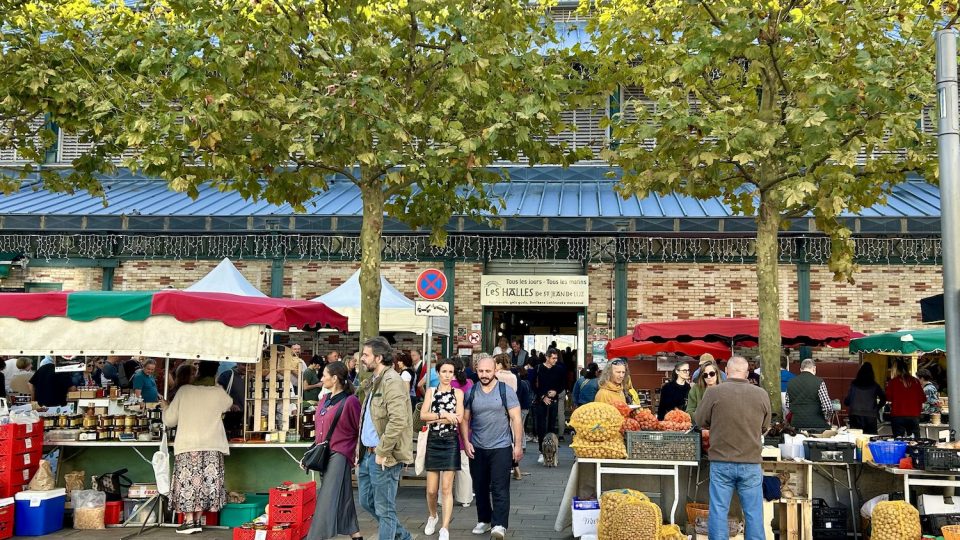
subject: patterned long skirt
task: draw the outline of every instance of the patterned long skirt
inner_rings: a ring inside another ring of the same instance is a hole
[[[175,459],[172,483],[172,500],[174,509],[178,512],[216,512],[222,509],[226,502],[226,495],[224,487],[224,458],[222,453],[215,451],[198,451],[184,453],[176,455]]]

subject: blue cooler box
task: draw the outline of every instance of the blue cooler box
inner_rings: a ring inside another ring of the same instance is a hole
[[[65,488],[42,491],[23,491],[15,495],[15,535],[20,536],[42,536],[62,529],[64,516],[65,502]]]

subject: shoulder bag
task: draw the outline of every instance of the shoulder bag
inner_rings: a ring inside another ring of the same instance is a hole
[[[305,453],[301,461],[301,468],[313,471],[323,474],[328,466],[329,460],[332,454],[329,444],[346,403],[345,399],[338,409],[336,413],[325,438],[322,442],[314,443]]]

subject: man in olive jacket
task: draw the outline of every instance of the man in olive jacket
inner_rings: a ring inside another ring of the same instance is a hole
[[[396,496],[403,465],[413,463],[413,430],[409,391],[406,384],[393,368],[393,350],[385,338],[377,337],[368,340],[362,345],[361,364],[373,376],[364,382],[364,400],[361,413],[360,440],[357,449],[357,473],[360,503],[378,522],[378,540],[411,540],[411,535],[399,522],[396,511]]]

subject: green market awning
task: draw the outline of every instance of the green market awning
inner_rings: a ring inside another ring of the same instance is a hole
[[[0,279],[8,277],[12,266],[24,258],[24,254],[19,252],[0,252]]]
[[[295,329],[313,330],[325,327],[346,332],[347,319],[324,304],[310,301],[241,296],[223,293],[201,293],[173,290],[155,292],[82,292],[0,293],[0,355],[76,355],[83,356],[126,355],[245,362],[259,361],[264,344],[269,344],[269,327],[280,332]]]
[[[910,355],[916,353],[938,352],[946,350],[945,343],[945,332],[943,327],[935,328],[902,331],[877,334],[851,340],[849,350],[852,353],[860,352]]]

